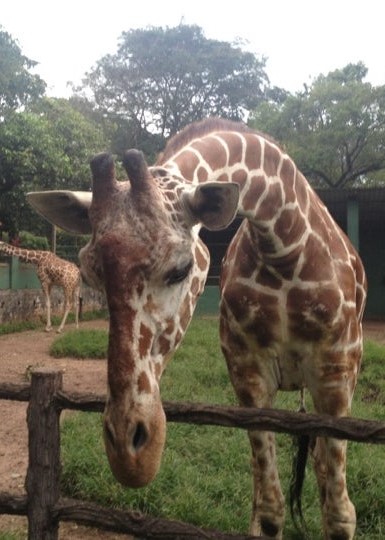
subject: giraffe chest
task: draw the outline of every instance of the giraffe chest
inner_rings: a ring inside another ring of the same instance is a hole
[[[293,390],[308,386],[310,380],[323,370],[322,366],[327,360],[328,351],[336,344],[345,344],[350,341],[355,330],[350,322],[354,318],[347,308],[343,317],[338,310],[340,299],[338,290],[330,284],[326,286],[311,287],[303,289],[298,284],[282,285],[276,288],[263,286],[255,280],[252,284],[246,279],[238,276],[236,279],[230,280],[223,286],[221,309],[222,326],[226,328],[221,337],[224,348],[231,351],[234,369],[250,369],[270,382],[273,387],[285,390]]]
[[[222,337],[222,347],[231,351],[231,370],[237,371],[240,378],[244,380],[257,376],[268,382],[272,388],[287,390],[295,390],[306,386],[307,372],[309,368],[309,362],[316,362],[318,352],[313,343],[293,339],[281,325],[273,325],[249,321],[248,326],[241,326],[236,320],[229,318],[227,322],[227,331]]]

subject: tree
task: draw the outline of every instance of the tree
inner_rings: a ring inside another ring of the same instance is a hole
[[[29,70],[34,67],[37,63],[23,55],[19,47],[9,34],[3,30],[0,25],[0,120],[9,112],[26,105],[44,94],[46,86],[45,82],[37,75],[30,74]]]
[[[103,131],[105,138],[110,144],[110,149],[112,153],[121,157],[127,149],[140,147],[146,156],[149,162],[153,162],[164,145],[164,139],[158,134],[151,133],[145,130],[141,130],[139,135],[135,129],[131,119],[112,113],[104,113],[100,108],[95,108],[95,104],[85,97],[77,95],[74,95],[68,100],[72,107],[79,112],[92,123],[95,123]]]
[[[348,65],[342,69],[318,76],[310,87],[305,87],[303,92],[295,95],[289,95],[282,101],[278,102],[271,100],[260,105],[252,115],[251,125],[270,134],[282,143],[302,171],[316,186],[342,187],[369,183],[371,174],[385,169],[385,86],[374,87],[370,84],[363,81],[367,73],[367,68],[361,63]]]
[[[219,115],[238,120],[244,118],[246,113],[257,106],[263,96],[264,86],[268,84],[268,79],[264,70],[265,60],[256,58],[252,53],[242,51],[240,47],[224,42],[206,39],[201,29],[197,26],[180,25],[174,28],[151,27],[146,29],[130,30],[122,34],[120,45],[116,54],[103,57],[84,80],[82,90],[91,90],[95,103],[100,109],[129,120],[131,127],[140,141],[145,131],[160,134],[162,138],[173,134],[192,121],[211,115]]]
[[[36,228],[36,214],[31,211],[25,200],[26,191],[54,189],[70,189],[87,190],[90,186],[90,177],[89,162],[91,157],[102,150],[109,149],[100,127],[85,118],[64,99],[45,98],[27,111],[17,112],[8,115],[6,120],[0,123],[0,219],[4,228],[10,232],[10,236],[14,237],[22,227],[41,234],[46,231]]]

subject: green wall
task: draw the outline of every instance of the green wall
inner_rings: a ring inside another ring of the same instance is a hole
[[[385,319],[385,232],[379,228],[375,230],[361,227],[359,233],[359,249],[367,274],[369,287],[367,305],[365,312],[365,318]],[[33,266],[22,262],[13,256],[10,265],[5,262],[0,263],[0,289],[40,289],[41,285]],[[219,311],[219,286],[207,284],[204,291],[198,302],[195,313],[201,315],[217,315]]]
[[[214,285],[206,285],[203,293],[199,299],[195,310],[195,314],[200,315],[219,315],[219,298],[220,300],[219,291],[219,287]]]
[[[14,257],[8,259],[11,263],[0,263],[0,289],[40,289],[41,285],[36,273],[33,265],[21,262],[18,258]]]
[[[365,318],[376,318],[385,319],[385,231],[379,229],[375,230],[364,229],[360,231],[360,255],[364,264],[368,281],[368,295],[367,304],[365,312]]]

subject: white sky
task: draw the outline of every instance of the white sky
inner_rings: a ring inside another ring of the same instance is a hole
[[[92,0],[2,0],[0,6],[0,24],[18,43],[24,55],[40,63],[36,70],[47,84],[48,95],[68,97],[71,93],[66,82],[80,83],[83,76],[103,55],[116,52],[121,33],[132,28],[143,28],[150,26],[174,27],[181,22],[200,25],[207,38],[232,42],[238,37],[248,42],[247,50],[267,58],[266,71],[271,83],[293,92],[301,90],[304,82],[309,83],[317,76],[362,60],[369,70],[367,80],[374,85],[385,85],[385,35],[384,26],[385,2],[380,0],[190,0]]]

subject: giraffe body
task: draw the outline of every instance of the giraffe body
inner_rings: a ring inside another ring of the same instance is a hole
[[[362,317],[366,293],[365,273],[357,253],[290,158],[272,142],[245,127],[227,121],[209,120],[188,127],[170,141],[155,167],[148,169],[142,157],[130,154],[124,161],[130,182],[116,183],[110,158],[102,154],[93,161],[93,197],[89,212],[93,233],[92,241],[80,254],[82,271],[88,281],[106,291],[110,314],[108,369],[109,396],[104,419],[106,448],[114,476],[127,485],[144,485],[156,474],[164,442],[164,414],[161,406],[158,381],[169,357],[179,344],[191,318],[196,301],[204,286],[209,262],[208,253],[197,235],[200,224],[213,229],[226,226],[236,212],[245,218],[227,250],[221,276],[220,337],[231,380],[241,405],[270,407],[278,390],[309,389],[317,412],[339,416],[348,415],[362,356]],[[352,539],[355,529],[355,510],[348,496],[345,477],[346,443],[330,438],[318,438],[312,454],[320,491],[325,539]],[[254,478],[254,496],[251,532],[281,539],[284,520],[284,503],[276,464],[274,438],[272,433],[250,432]],[[31,203],[43,214],[48,200],[44,194],[30,194]],[[61,226],[74,227],[68,211],[59,217]]]
[[[76,265],[70,262],[60,258],[50,251],[24,249],[1,242],[0,243],[0,251],[8,255],[17,257],[23,261],[34,265],[44,293],[46,305],[46,326],[45,330],[48,332],[52,330],[51,317],[51,291],[53,286],[57,286],[62,288],[64,293],[64,311],[63,318],[56,332],[60,333],[63,329],[72,305],[75,313],[75,319],[76,327],[78,327],[79,299],[81,280],[80,271]]]

